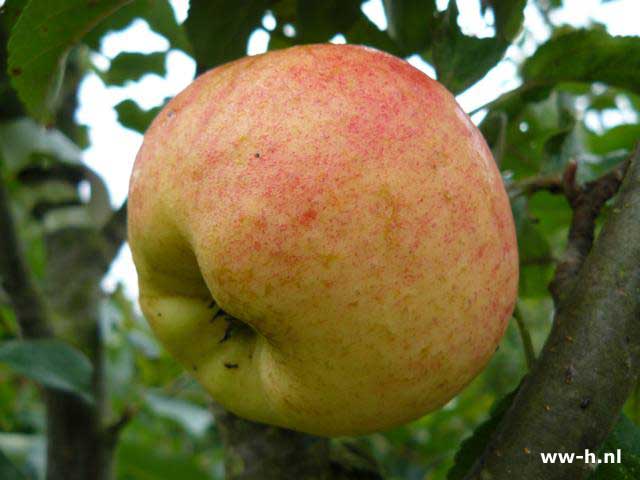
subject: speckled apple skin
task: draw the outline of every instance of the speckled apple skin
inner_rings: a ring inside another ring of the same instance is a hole
[[[220,404],[241,417],[319,435],[352,435],[387,429],[417,418],[446,403],[482,370],[500,341],[515,303],[518,279],[517,247],[511,210],[498,169],[480,133],[445,88],[404,61],[373,49],[343,45],[310,45],[245,58],[214,69],[201,76],[162,109],[146,134],[131,177],[129,203],[129,240],[139,277],[141,307],[162,344],[193,374]],[[212,297],[226,311],[251,326],[221,343],[227,324],[209,309]]]

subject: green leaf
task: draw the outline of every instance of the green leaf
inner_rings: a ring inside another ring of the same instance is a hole
[[[618,92],[614,89],[608,89],[601,94],[593,96],[590,100],[589,109],[600,111],[610,109],[617,109],[616,98]]]
[[[531,221],[526,219],[518,230],[518,241],[520,256],[521,263],[548,263],[551,251],[548,241],[545,238]]]
[[[361,14],[360,7],[361,0],[325,0],[320,2],[316,0],[298,0],[297,7],[296,38],[298,38],[300,43],[305,43],[326,42],[337,33],[341,33],[349,29]]]
[[[534,196],[529,199],[522,197],[516,199],[511,203],[515,221],[520,259],[520,268],[519,291],[520,298],[543,298],[548,296],[547,286],[552,278],[554,266],[552,252],[552,247],[549,240],[551,226],[546,223],[547,217],[539,220],[531,207],[532,201],[539,196],[555,201],[558,197],[553,197],[549,194],[543,192]],[[570,212],[568,217],[561,217],[566,222],[570,217]],[[552,206],[558,205],[552,201]]]
[[[60,132],[54,129],[47,129],[39,125],[29,118],[21,118],[16,120],[0,124],[0,158],[9,172],[15,172],[27,164],[34,153],[46,154],[59,160],[68,163],[78,164],[82,162],[81,152],[76,145]]]
[[[564,241],[572,216],[572,211],[565,197],[561,195],[555,195],[549,192],[544,191],[540,191],[528,199],[528,212],[532,219],[534,219],[536,229],[551,243],[555,237],[561,237]],[[565,245],[559,245],[561,251]],[[555,245],[551,245],[553,250]]]
[[[565,81],[594,82],[601,82],[635,92],[640,92],[640,37],[631,37],[611,36],[604,30],[592,29],[569,30],[555,36],[538,48],[534,55],[526,60],[522,68],[523,81],[541,84],[554,84]]]
[[[250,34],[257,28],[261,27],[261,20],[269,4],[269,0],[191,0],[188,17],[185,23],[186,31],[193,47],[198,72],[200,73],[216,66],[236,59],[246,55],[247,44]]]
[[[195,480],[208,480],[212,477],[200,466],[193,454],[185,451],[171,451],[159,448],[157,444],[145,445],[124,440],[119,445],[117,453],[117,478],[135,479],[166,480],[184,479]]]
[[[388,22],[388,32],[391,37],[400,47],[404,57],[427,49],[431,40],[431,34],[436,22],[437,11],[435,0],[384,0],[384,6],[386,15]]]
[[[506,136],[508,121],[507,115],[503,112],[498,111],[494,112],[490,112],[483,120],[480,126],[482,134],[490,147],[493,155],[498,165],[501,165],[506,143]]]
[[[547,286],[552,278],[553,268],[550,245],[547,239],[540,231],[537,225],[534,224],[531,219],[526,219],[523,224],[518,230],[518,241],[520,256],[520,278],[519,293],[521,297],[528,298],[540,298],[548,295]]]
[[[85,43],[95,50],[99,50],[102,37],[111,32],[123,30],[131,24],[134,20],[139,19],[146,21],[150,28],[157,33],[163,36],[170,42],[171,48],[179,49],[187,53],[191,53],[191,48],[184,30],[177,22],[174,12],[168,0],[135,0],[122,8],[99,25],[85,37]]]
[[[116,56],[111,62],[110,68],[100,76],[105,83],[113,85],[123,85],[128,81],[136,81],[148,74],[156,74],[163,77],[166,73],[165,62],[166,58],[166,52],[156,52],[148,54],[124,52]]]
[[[128,99],[121,102],[114,107],[118,116],[118,120],[124,127],[144,133],[152,121],[162,108],[162,106],[155,107],[149,110],[142,110],[135,101]]]
[[[526,0],[482,0],[482,13],[484,13],[487,7],[491,7],[494,13],[496,31],[503,39],[509,42],[514,40],[521,30],[524,19],[524,9],[526,5]]]
[[[437,73],[437,79],[455,94],[464,90],[484,76],[502,57],[510,43],[500,37],[488,38],[480,38],[464,35],[460,29],[457,21],[459,12],[455,1],[451,1],[435,32],[431,52],[431,58]]]
[[[518,100],[511,98],[504,103],[494,105],[481,125],[481,130],[487,134],[493,148],[496,136],[495,115],[504,114],[506,122],[503,155],[501,159],[501,169],[510,171],[517,180],[533,175],[556,173],[562,171],[570,158],[583,159],[592,156],[587,150],[587,133],[573,113],[574,95],[553,90],[546,100],[539,101],[535,98],[523,100],[524,95]],[[519,102],[517,109],[510,101]]]
[[[589,480],[634,480],[640,478],[640,429],[626,416],[622,415],[612,431],[607,438],[599,450],[598,455],[599,459],[605,459],[604,455],[608,453],[616,453],[619,448],[621,451],[622,463],[601,463],[595,472],[589,478]]]
[[[382,31],[363,14],[360,14],[357,20],[348,31],[343,34],[349,43],[370,46],[385,51],[394,55],[401,55],[400,50],[396,44],[391,38],[386,31]]]
[[[26,480],[26,478],[8,458],[4,454],[0,449],[0,477],[4,480]]]
[[[10,32],[13,27],[20,16],[22,11],[26,5],[28,0],[7,0],[3,6],[1,12],[0,21],[4,28],[5,32]]]
[[[84,0],[31,0],[26,6],[13,28],[8,44],[9,59],[8,68],[13,84],[30,115],[42,122],[49,122],[58,100],[58,94],[62,81],[67,56],[71,48],[90,30],[101,20],[121,7],[128,0],[106,0],[99,2],[88,2]]]
[[[295,37],[286,37],[280,29],[277,29],[270,33],[268,46],[268,50],[271,51],[286,48],[288,48],[297,44],[297,41]]]
[[[76,393],[89,401],[91,397],[90,387],[91,383],[92,367],[90,362],[82,353],[62,341],[50,339],[42,340],[20,341],[10,341],[0,344],[0,362],[5,363],[15,371],[31,379],[48,387]]]
[[[270,7],[270,9],[276,18],[278,24],[291,23],[295,23],[298,12],[298,0],[276,0]]]
[[[606,154],[618,150],[631,150],[640,139],[640,125],[636,124],[628,124],[626,125],[621,125],[611,128],[601,135],[591,134],[589,137],[589,147],[592,152],[598,154]]]
[[[209,410],[198,405],[179,399],[170,397],[156,393],[149,392],[145,397],[148,406],[152,409],[155,414],[171,419],[177,422],[192,435],[199,437],[203,436],[206,431],[213,423],[213,416]]]
[[[454,465],[447,474],[447,480],[462,480],[471,468],[474,463],[484,451],[493,433],[515,397],[518,389],[508,394],[500,400],[492,407],[489,418],[478,426],[470,437],[464,440],[454,458]]]

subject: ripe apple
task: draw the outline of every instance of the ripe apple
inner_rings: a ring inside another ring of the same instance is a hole
[[[223,407],[248,419],[324,436],[361,434],[386,429],[417,418],[447,402],[480,372],[494,352],[514,307],[518,278],[517,246],[509,203],[498,169],[481,134],[443,86],[396,57],[365,47],[342,45],[309,45],[249,57],[220,66],[199,77],[161,111],[146,134],[131,176],[129,203],[129,240],[139,277],[141,308],[161,342],[202,384]]]

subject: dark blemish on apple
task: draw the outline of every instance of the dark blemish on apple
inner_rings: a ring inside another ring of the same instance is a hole
[[[169,110],[167,114],[168,117],[171,118],[175,115],[175,111],[173,110]]]
[[[219,343],[223,343],[229,339],[232,335],[235,329],[235,326],[231,317],[226,317],[227,325],[223,336]]]
[[[254,158],[260,158],[260,153],[256,152],[254,156],[256,157]]]
[[[158,317],[162,317],[162,313],[160,312],[158,312],[157,315]]]
[[[210,324],[214,323],[217,318],[222,317],[226,317],[226,319],[229,323],[230,319],[222,309],[218,309],[213,315],[210,319],[209,322]]]
[[[234,363],[229,363],[225,362],[224,364],[225,368],[230,369],[236,369],[240,366],[238,364]]]
[[[587,397],[585,398],[583,398],[580,403],[580,408],[584,410],[588,408],[591,402],[591,399]]]

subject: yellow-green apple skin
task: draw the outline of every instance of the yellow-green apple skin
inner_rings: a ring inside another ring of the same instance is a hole
[[[146,133],[131,176],[129,203],[129,239],[139,278],[141,308],[161,342],[201,383],[223,407],[248,419],[324,436],[352,435],[387,429],[419,417],[446,403],[481,371],[496,349],[514,307],[518,280],[517,246],[512,215],[501,177],[483,137],[444,87],[397,57],[365,47],[311,44],[229,62],[200,76],[161,111]],[[248,326],[225,335],[229,323],[211,308],[212,301]]]

